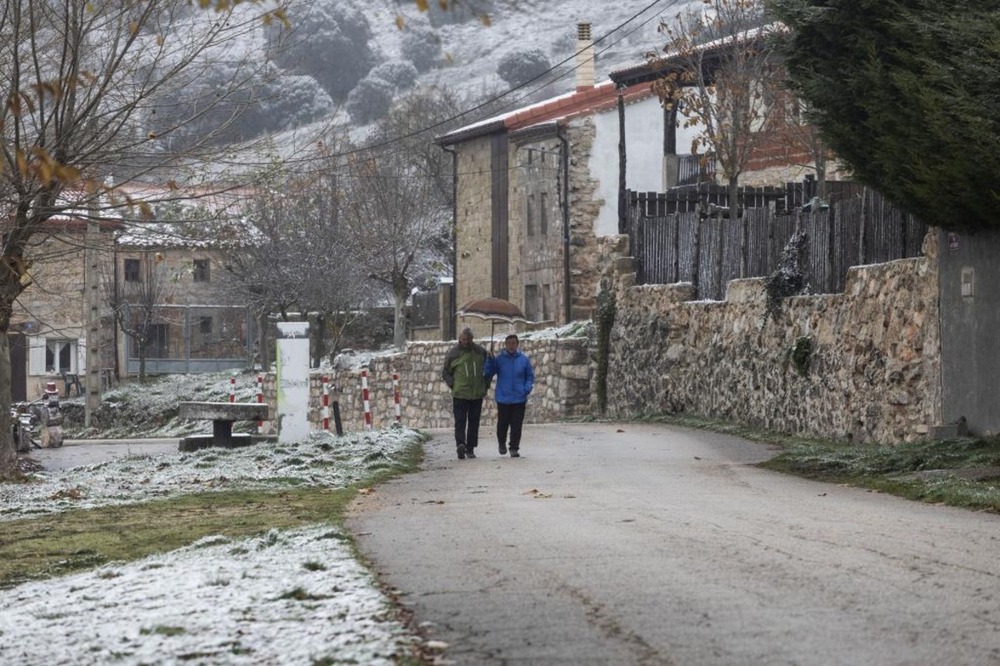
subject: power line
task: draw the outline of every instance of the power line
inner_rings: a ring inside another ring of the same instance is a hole
[[[428,126],[378,142],[340,152],[288,160],[287,164],[304,164],[349,156],[394,145],[444,126],[492,105],[544,78],[557,73],[558,69],[586,51],[587,46],[550,67],[545,71],[518,85],[498,95],[493,96],[471,108]],[[620,24],[593,41],[594,46],[604,42],[664,0],[654,0]],[[510,108],[515,104],[575,72],[577,65],[553,77],[539,86],[522,95],[511,100],[503,108]],[[658,16],[654,14],[600,49],[597,54],[605,52]],[[664,9],[674,6],[680,0],[671,0]],[[239,164],[244,166],[249,163],[242,160]]]

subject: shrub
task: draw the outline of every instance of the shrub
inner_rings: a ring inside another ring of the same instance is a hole
[[[509,53],[500,60],[497,71],[499,77],[512,87],[519,86],[546,72],[551,67],[548,58],[540,49],[527,49]]]
[[[437,34],[430,30],[419,28],[408,28],[401,40],[401,51],[404,57],[411,62],[418,71],[425,71],[437,64],[441,55],[441,45]]]
[[[368,77],[359,82],[348,96],[345,107],[353,122],[357,124],[366,124],[384,116],[388,111],[391,105],[393,96],[393,89],[391,84],[379,78]]]
[[[372,69],[368,76],[372,78],[382,79],[392,85],[395,90],[407,90],[411,88],[415,85],[418,74],[418,70],[413,64],[403,61],[389,61],[381,64]]]

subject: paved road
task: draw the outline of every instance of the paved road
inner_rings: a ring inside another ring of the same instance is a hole
[[[418,623],[429,623],[432,638],[449,643],[445,656],[458,664],[880,665],[1000,664],[1000,516],[905,501],[894,497],[767,472],[750,465],[771,455],[765,447],[722,435],[658,425],[571,424],[527,427],[520,460],[499,457],[490,445],[476,460],[453,461],[452,444],[444,433],[430,441],[423,471],[386,483],[353,504],[349,523],[364,553],[388,585],[398,588]]]

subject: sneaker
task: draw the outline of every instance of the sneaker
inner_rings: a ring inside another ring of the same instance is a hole
[[[466,451],[464,447],[458,447],[457,450],[457,455],[458,459],[465,459],[466,457]]]
[[[499,453],[500,455],[504,455],[507,453],[507,449],[506,444],[502,443],[500,444],[499,445]]]
[[[510,452],[510,457],[514,458],[516,457],[520,457],[519,451],[515,449],[511,449]]]
[[[476,458],[475,451],[474,453],[474,448],[468,448],[466,452],[466,457],[470,459],[472,459]]]

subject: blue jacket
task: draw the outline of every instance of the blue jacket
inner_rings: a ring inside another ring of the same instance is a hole
[[[495,394],[496,402],[503,404],[512,404],[525,403],[533,388],[535,377],[530,361],[526,355],[519,350],[512,354],[503,349],[498,355],[487,358],[484,370],[484,376],[488,385],[495,375],[497,379]]]

